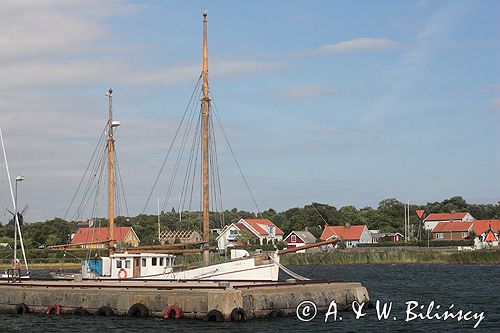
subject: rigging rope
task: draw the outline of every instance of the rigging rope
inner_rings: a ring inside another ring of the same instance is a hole
[[[106,125],[101,133],[100,138],[97,143],[93,153],[84,173],[74,194],[66,211],[62,219],[66,219],[67,216],[69,212],[83,182],[85,178],[89,168],[95,155],[98,150],[102,140],[103,140],[105,131],[108,126],[108,124],[106,124]]]
[[[249,192],[253,202],[257,209],[258,213],[258,214],[262,219],[263,217],[261,211],[247,181],[245,177],[238,161],[230,143],[226,134],[220,118],[217,111],[216,110],[215,101],[213,104],[214,107],[213,110],[218,124],[221,129],[221,131],[230,151],[239,171],[242,178]]]
[[[151,190],[146,201],[142,210],[143,215],[148,205],[152,195],[156,187],[162,172],[164,168],[173,146],[181,127],[189,108],[189,106],[194,97],[199,86],[201,81],[202,76],[200,73],[200,75],[194,89],[187,107],[186,108],[184,112],[183,116],[174,136],[174,138],[171,143],[171,144],[168,149],[167,153],[163,161],[159,171],[155,179]]]

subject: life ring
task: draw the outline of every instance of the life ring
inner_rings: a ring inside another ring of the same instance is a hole
[[[128,317],[137,317],[144,318],[149,316],[149,312],[148,308],[144,305],[140,303],[135,303],[137,304],[132,305],[128,311],[127,314]]]
[[[224,317],[220,311],[213,309],[208,312],[205,318],[205,321],[211,321],[220,322],[224,321]]]
[[[174,313],[173,318],[178,319],[182,318],[182,310],[176,306],[168,306],[166,310],[163,317],[165,319],[171,318],[172,312]]]
[[[20,315],[23,314],[27,314],[31,311],[29,311],[29,307],[24,303],[19,303],[21,304],[17,304],[15,308],[15,313]]]
[[[245,311],[240,307],[236,308],[234,308],[231,312],[231,321],[243,321],[245,320],[247,316]]]
[[[47,309],[46,314],[49,315],[53,314],[60,315],[61,313],[61,308],[60,306],[56,304],[51,304]]]
[[[17,269],[19,270],[21,268],[21,264],[19,259],[14,259],[12,262],[12,269]]]
[[[121,268],[118,272],[118,278],[121,279],[126,279],[127,277],[127,272],[125,268]],[[123,276],[122,274],[123,272]]]

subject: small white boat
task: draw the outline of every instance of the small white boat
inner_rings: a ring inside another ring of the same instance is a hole
[[[25,250],[23,240],[21,229],[20,227],[18,211],[16,205],[17,204],[14,195],[7,158],[2,132],[0,128],[0,138],[5,165],[7,173],[8,180],[12,202],[15,214],[14,215],[14,242],[13,253],[12,266],[4,272],[0,274],[0,279],[8,279],[12,280],[25,279],[29,279],[30,275],[29,268],[27,263]],[[20,243],[23,257],[25,270],[23,271],[21,265],[21,261],[17,257],[17,243],[18,237]]]

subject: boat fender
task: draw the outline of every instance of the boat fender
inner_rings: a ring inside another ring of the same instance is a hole
[[[89,313],[85,308],[81,307],[78,307],[72,310],[72,315],[89,315]]]
[[[61,313],[61,308],[60,306],[56,304],[51,304],[47,309],[46,314],[49,315],[53,314],[60,315]]]
[[[211,321],[220,322],[224,321],[224,317],[220,311],[213,309],[208,312],[205,318],[205,321]]]
[[[31,311],[29,311],[29,307],[24,303],[20,303],[15,306],[15,313],[18,314],[27,314]]]
[[[137,317],[144,318],[149,316],[149,312],[148,308],[144,305],[140,303],[135,303],[137,304],[132,305],[128,311],[127,314],[128,317]]]
[[[282,310],[278,309],[276,309],[272,310],[269,314],[269,317],[275,318],[278,317],[284,317],[285,315],[285,314]]]
[[[234,308],[231,312],[231,321],[241,321],[245,320],[247,316],[245,311],[240,307],[236,308]]]
[[[125,268],[121,268],[118,272],[118,278],[121,279],[126,279],[127,277],[127,272]]]
[[[108,306],[103,306],[99,308],[98,308],[96,312],[95,313],[96,316],[102,316],[109,317],[114,315],[114,313],[112,309]]]
[[[173,313],[173,318],[178,319],[182,318],[182,310],[176,306],[168,306],[166,310],[163,317],[165,319],[171,318]]]

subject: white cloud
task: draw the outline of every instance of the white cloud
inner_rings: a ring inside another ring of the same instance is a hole
[[[344,41],[333,44],[322,46],[317,52],[321,54],[334,54],[339,53],[360,51],[367,50],[383,50],[392,49],[398,46],[399,44],[392,40],[384,38],[358,38],[350,40]]]

